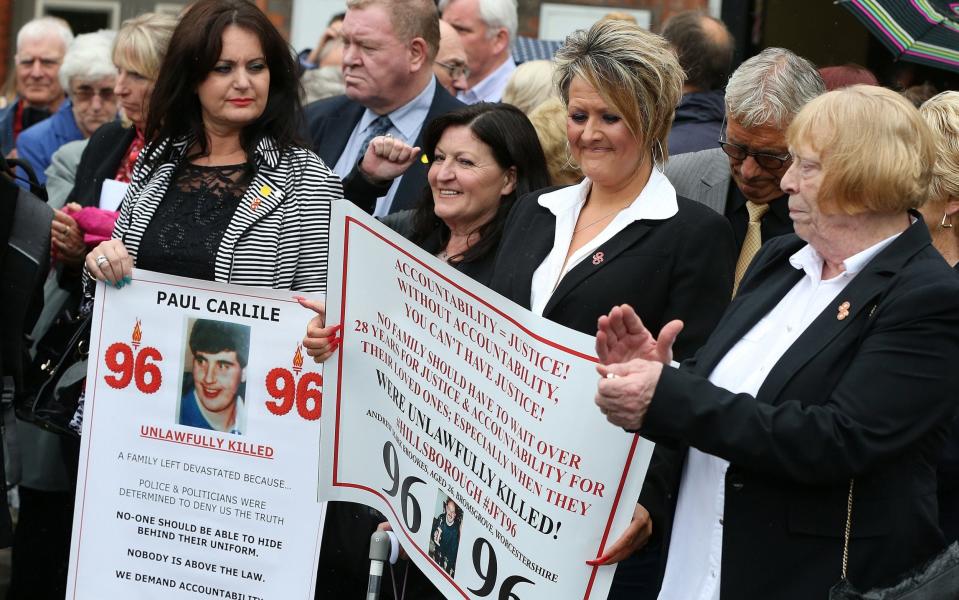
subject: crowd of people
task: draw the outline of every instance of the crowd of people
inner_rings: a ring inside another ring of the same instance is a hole
[[[431,255],[542,318],[595,337],[600,376],[594,403],[610,422],[658,443],[628,528],[589,564],[618,564],[609,599],[823,598],[838,581],[862,589],[892,586],[959,538],[959,433],[954,426],[959,375],[950,365],[959,352],[959,226],[959,93],[947,91],[923,100],[882,87],[872,73],[856,65],[817,66],[785,48],[768,48],[733,69],[733,39],[722,21],[694,11],[676,14],[655,34],[614,13],[569,35],[553,59],[516,64],[510,50],[517,34],[517,0],[351,0],[326,25],[315,47],[295,54],[264,12],[246,0],[196,0],[178,18],[150,13],[128,20],[117,30],[74,35],[60,18],[40,17],[21,27],[16,39],[15,96],[0,112],[0,154],[21,164],[0,176],[42,196],[54,211],[49,227],[52,270],[34,293],[35,320],[21,335],[31,352],[57,341],[92,308],[95,279],[119,289],[131,283],[133,267],[209,281],[306,292],[324,292],[332,203],[351,201]],[[19,502],[9,599],[63,598],[84,399],[75,385],[74,408],[58,435],[36,425],[27,411],[18,426]],[[367,589],[369,533],[388,526],[383,516],[363,504],[329,504],[317,576],[317,598],[361,598]],[[339,324],[326,323],[322,302],[300,301],[318,313],[306,326],[304,347],[317,363],[330,358],[342,341]],[[201,394],[185,397],[191,424],[238,431],[242,418]],[[407,564],[397,597],[441,598],[426,576]],[[18,376],[21,396],[37,392]]]

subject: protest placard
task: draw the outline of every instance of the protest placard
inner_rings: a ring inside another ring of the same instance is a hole
[[[529,313],[419,249],[347,203],[334,207],[327,313],[328,323],[342,323],[342,347],[326,364],[320,483],[320,496],[369,504],[385,514],[411,557],[448,598],[490,597],[515,599],[606,598],[614,567],[589,567],[584,561],[595,557],[625,529],[634,509],[654,445],[609,424],[593,404],[597,378],[592,338]]]
[[[290,292],[218,284],[134,270],[133,283],[120,290],[99,283],[93,317],[67,598],[80,600],[213,597],[240,600],[313,600],[324,505],[316,501],[322,369],[306,357],[300,344],[310,312],[298,305]]]

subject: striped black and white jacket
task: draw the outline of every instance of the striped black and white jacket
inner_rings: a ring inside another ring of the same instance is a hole
[[[344,198],[341,181],[313,152],[298,147],[280,151],[271,138],[265,138],[257,145],[253,158],[255,174],[225,232],[216,254],[214,270],[216,281],[251,286],[318,292],[325,291],[331,202]],[[163,140],[145,150],[134,169],[113,234],[122,241],[135,262],[142,237],[170,185],[177,167],[185,157],[192,140],[185,138],[174,141]],[[170,157],[157,166],[145,158],[166,155]]]

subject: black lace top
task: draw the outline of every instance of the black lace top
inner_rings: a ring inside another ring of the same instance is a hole
[[[248,164],[208,167],[184,163],[174,176],[173,182],[162,199],[141,240],[136,263],[136,267],[174,275],[214,281],[216,254],[221,240],[250,180],[250,170]]]

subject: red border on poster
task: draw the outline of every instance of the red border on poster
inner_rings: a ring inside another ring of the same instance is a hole
[[[565,353],[594,362],[598,362],[597,358],[577,351],[537,335],[527,329],[481,297],[475,295],[444,276],[431,266],[425,263],[363,223],[352,217],[347,216],[344,225],[344,246],[342,267],[341,320],[344,324],[349,320],[346,315],[347,306],[346,302],[351,225],[356,225],[395,250],[476,301],[522,330],[526,335]],[[342,397],[343,352],[337,354],[337,380],[335,417],[333,471],[332,483],[333,487],[344,487],[364,490],[381,498],[390,508],[393,513],[394,521],[401,522],[393,507],[379,491],[360,484],[346,482],[338,479],[338,460],[340,444],[340,409]],[[601,556],[608,540],[613,521],[639,440],[639,435],[634,433],[614,500],[596,556]],[[458,586],[448,573],[432,560],[425,551],[417,545],[404,527],[403,532],[410,545],[433,565],[465,599],[470,598],[468,594]],[[599,567],[593,566],[583,599],[589,598]],[[342,327],[341,336],[346,337],[347,329]]]

